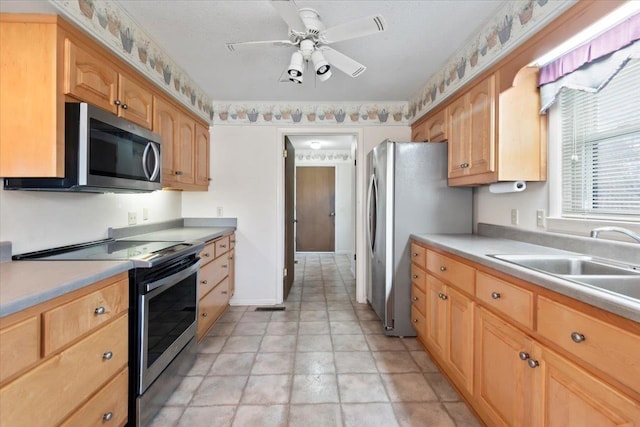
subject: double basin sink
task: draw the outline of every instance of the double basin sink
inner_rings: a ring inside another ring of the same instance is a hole
[[[610,261],[588,256],[576,255],[490,255],[491,257],[544,273],[612,292],[640,300],[640,267],[621,264]]]

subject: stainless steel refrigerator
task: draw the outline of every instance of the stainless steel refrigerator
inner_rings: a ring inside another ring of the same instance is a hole
[[[472,233],[472,188],[447,187],[447,143],[424,143],[396,142],[385,140],[368,153],[368,171],[369,179],[367,201],[369,257],[369,278],[368,301],[382,321],[382,327],[386,335],[401,336],[416,336],[410,320],[410,290],[411,286],[410,271],[410,234],[439,233]]]

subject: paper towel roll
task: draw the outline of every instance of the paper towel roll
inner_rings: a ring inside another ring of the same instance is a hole
[[[515,181],[513,182],[505,182],[493,183],[489,185],[489,191],[492,193],[508,193],[521,192],[526,189],[526,181]]]

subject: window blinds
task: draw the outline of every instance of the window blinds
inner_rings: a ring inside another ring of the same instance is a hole
[[[603,89],[596,93],[565,89],[560,96],[560,104],[562,119],[562,168],[563,216],[598,217],[626,217],[640,214],[640,60],[630,60],[624,67]]]

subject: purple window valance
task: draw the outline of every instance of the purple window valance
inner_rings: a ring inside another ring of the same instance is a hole
[[[632,16],[588,42],[576,48],[550,63],[541,68],[539,78],[539,85],[544,85],[553,82],[566,75],[576,70],[582,66],[618,50],[640,39],[640,13]]]

